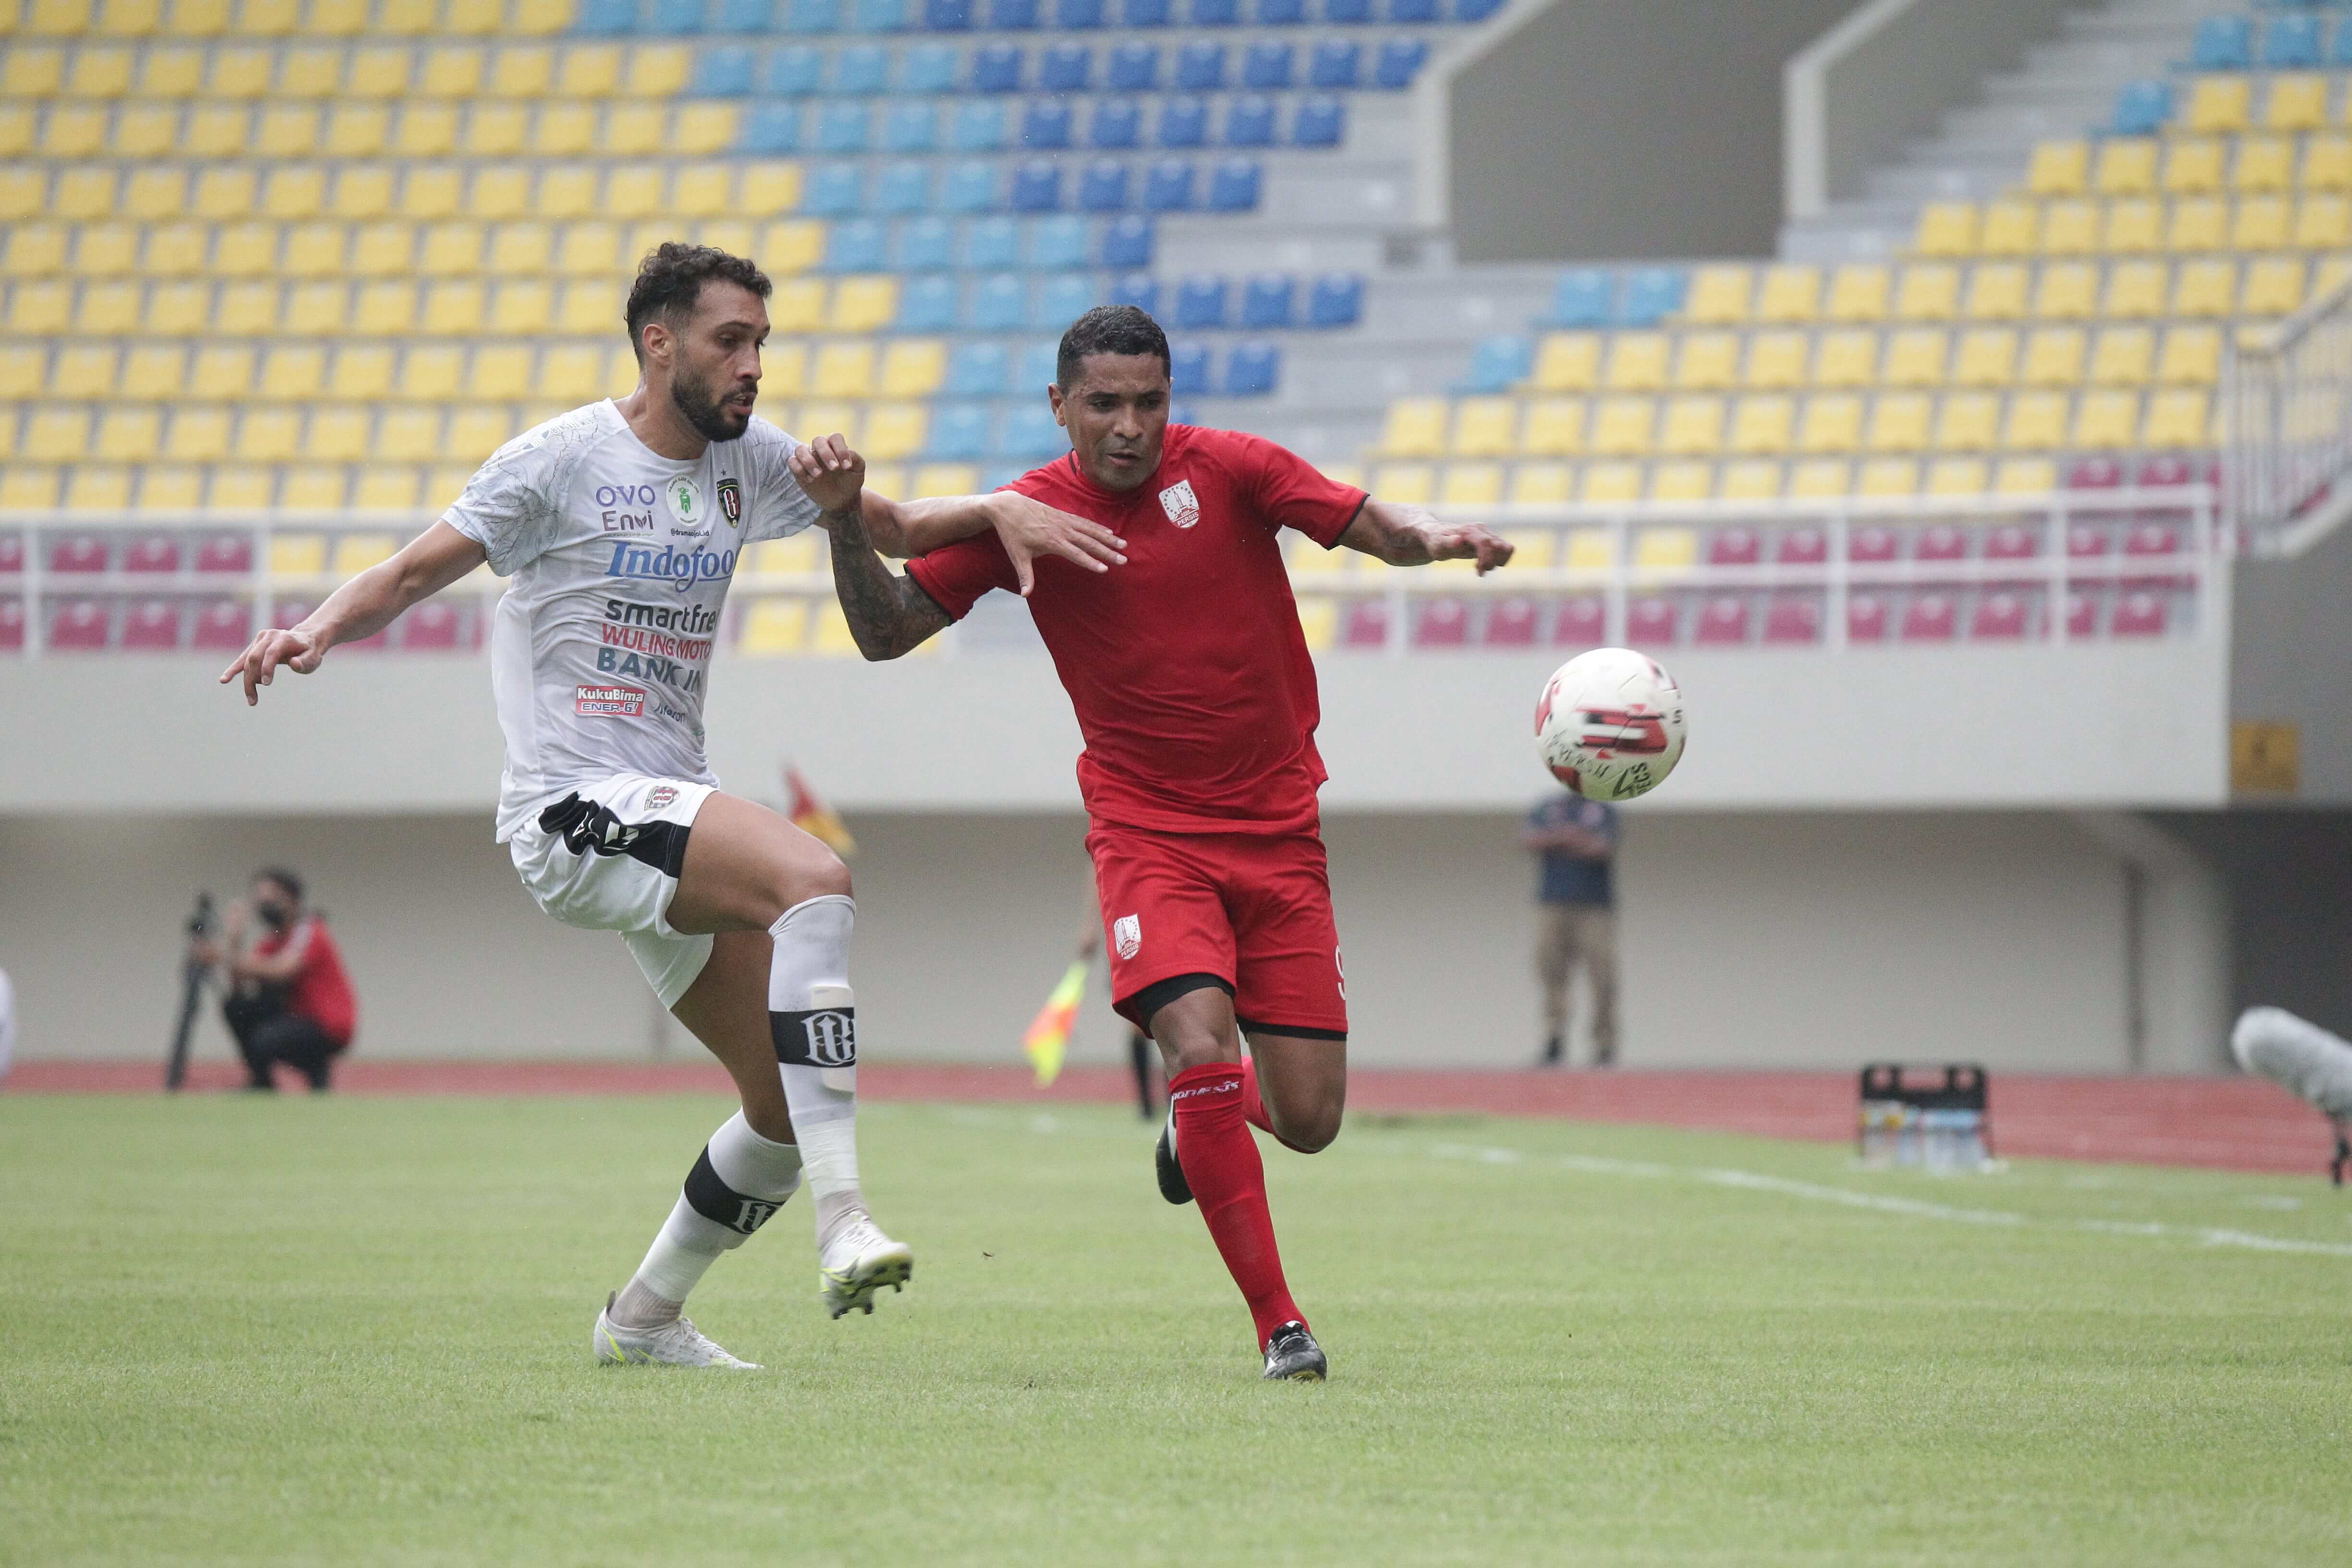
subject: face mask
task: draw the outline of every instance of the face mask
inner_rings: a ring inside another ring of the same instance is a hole
[[[262,903],[256,906],[256,915],[273,929],[283,929],[289,922],[291,911],[285,906],[274,903]]]

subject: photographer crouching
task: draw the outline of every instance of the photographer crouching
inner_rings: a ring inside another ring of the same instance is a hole
[[[227,906],[222,941],[199,936],[191,945],[191,957],[219,971],[226,994],[223,1014],[248,1070],[250,1090],[274,1092],[273,1068],[281,1062],[303,1075],[314,1093],[328,1090],[332,1060],[350,1045],[356,1028],[356,1002],[336,944],[321,915],[305,908],[299,878],[284,869],[269,868],[256,873],[248,900]]]

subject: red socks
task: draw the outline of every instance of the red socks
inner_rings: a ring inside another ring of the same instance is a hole
[[[1170,1080],[1179,1155],[1186,1181],[1229,1271],[1249,1305],[1261,1349],[1282,1323],[1304,1319],[1286,1289],[1266,1200],[1262,1161],[1251,1131],[1247,1108],[1258,1104],[1254,1078],[1242,1064],[1221,1063],[1187,1069]]]

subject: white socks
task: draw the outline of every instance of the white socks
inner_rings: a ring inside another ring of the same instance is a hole
[[[824,895],[792,907],[769,929],[773,942],[769,997],[772,1030],[785,1098],[816,1206],[817,1240],[821,1250],[849,1220],[866,1212],[858,1183],[855,1131],[856,1047],[854,995],[847,980],[848,950],[855,921],[855,903],[845,895]]]
[[[740,1110],[714,1133],[684,1183],[683,1192],[627,1288],[618,1295],[610,1310],[615,1324],[646,1329],[675,1319],[688,1295],[721,1253],[740,1246],[797,1190],[802,1181],[803,1153],[793,1144],[771,1142],[751,1131]]]

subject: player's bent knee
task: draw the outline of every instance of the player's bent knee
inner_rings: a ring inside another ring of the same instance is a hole
[[[1278,1133],[1286,1146],[1300,1153],[1311,1154],[1322,1152],[1336,1141],[1342,1126],[1343,1113],[1339,1106],[1332,1106],[1327,1110],[1319,1110],[1300,1118],[1285,1118],[1277,1121]]]

